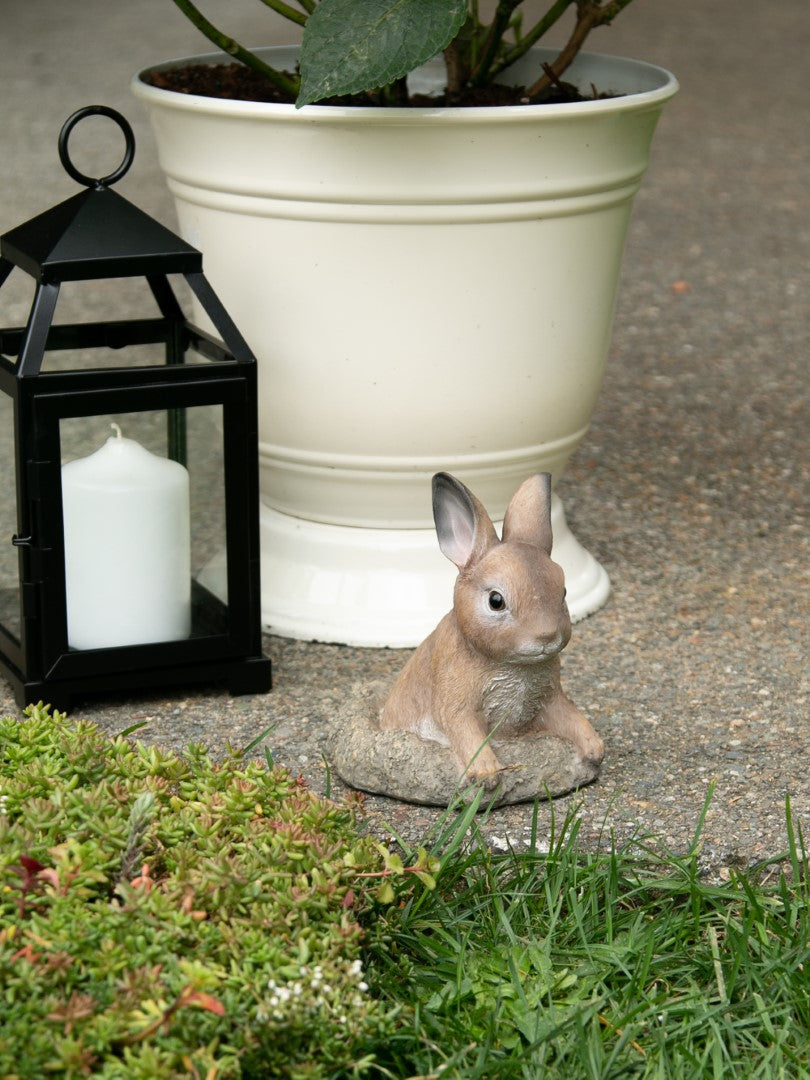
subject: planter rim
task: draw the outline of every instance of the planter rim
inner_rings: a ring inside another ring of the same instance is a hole
[[[645,61],[599,53],[581,52],[568,70],[575,74],[577,67],[596,61],[619,75],[630,68],[644,75],[652,85],[650,89],[625,91],[621,96],[579,102],[530,105],[452,107],[405,107],[308,105],[299,109],[290,103],[274,103],[215,98],[179,92],[153,86],[145,81],[145,76],[151,71],[203,63],[233,62],[233,58],[221,51],[176,58],[150,65],[133,76],[131,86],[133,94],[146,102],[204,114],[249,118],[272,116],[279,121],[297,119],[321,123],[378,123],[384,119],[389,123],[412,124],[475,123],[487,118],[514,123],[536,121],[538,115],[548,116],[549,120],[597,114],[601,112],[617,113],[629,108],[637,111],[642,107],[659,108],[678,91],[679,85],[674,75],[666,69]],[[276,46],[254,50],[260,54],[288,54],[289,61],[294,61],[299,51],[298,46]],[[557,50],[541,47],[531,50],[530,55],[556,56]],[[435,60],[420,70],[440,69]]]

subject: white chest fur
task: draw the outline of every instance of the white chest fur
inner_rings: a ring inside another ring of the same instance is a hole
[[[483,707],[488,730],[497,729],[497,733],[505,736],[519,734],[531,726],[540,711],[552,687],[551,672],[546,665],[533,665],[527,668],[523,667],[503,669],[489,678],[483,692]]]
[[[423,739],[434,741],[439,743],[445,746],[450,745],[447,736],[434,719],[432,715],[428,713],[421,716],[418,720],[416,726],[413,730]]]

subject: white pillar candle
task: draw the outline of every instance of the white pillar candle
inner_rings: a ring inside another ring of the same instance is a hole
[[[134,440],[122,437],[120,428],[112,424],[117,433],[90,456],[64,464],[62,474],[68,640],[72,648],[87,649],[176,640],[189,637],[191,624],[189,475],[181,464],[152,454]]]

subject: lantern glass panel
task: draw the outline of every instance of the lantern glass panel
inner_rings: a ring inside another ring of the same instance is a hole
[[[94,319],[98,312],[107,309],[114,310],[122,320],[132,320],[144,327],[157,324],[160,314],[155,297],[142,278],[67,282],[60,287],[55,326],[62,327],[70,325],[78,331]],[[154,340],[146,344],[127,344],[122,347],[107,347],[97,344],[90,348],[50,347],[45,351],[40,371],[45,372],[144,367],[166,363],[165,346]],[[179,313],[191,307],[190,291],[185,281],[176,275],[170,275],[167,280],[176,300],[180,301]],[[17,307],[26,314],[20,317],[20,325],[25,324],[33,295],[30,278],[12,273],[10,281],[19,276],[26,287],[27,304],[21,302]],[[190,348],[184,351],[183,363],[189,365],[207,362],[206,358]],[[212,335],[218,336],[204,314],[201,319]]]
[[[21,635],[19,557],[17,548],[12,545],[11,539],[17,531],[16,493],[13,401],[5,395],[0,395],[0,458],[5,464],[0,471],[0,626],[18,646]]]
[[[216,406],[185,409],[187,430],[187,466],[190,476],[191,516],[191,559],[192,577],[208,582],[222,601],[227,604],[227,582],[224,570],[224,552],[226,528],[222,406]]]
[[[29,316],[36,289],[36,283],[29,275],[15,267],[10,273],[2,287],[2,317],[0,321],[4,327],[25,326]],[[14,357],[9,358],[13,363]]]
[[[64,372],[157,366],[162,362],[161,345],[128,346],[120,349],[103,348],[60,350],[50,350],[45,352],[40,369],[42,373]]]
[[[119,427],[123,437],[134,440],[153,454],[168,458],[167,437],[168,423],[166,410],[145,411],[60,418],[59,426],[62,466],[74,460],[86,457],[101,448],[114,433],[114,424]]]
[[[216,404],[169,410],[151,410],[61,418],[59,422],[63,489],[69,645],[75,649],[205,637],[228,632],[227,602],[225,488],[222,405]],[[118,453],[124,467],[113,473],[112,490],[99,502],[77,511],[65,465],[77,463],[95,479],[94,469],[106,483],[108,468],[117,469],[109,453]],[[182,464],[188,501],[181,505],[186,492],[175,491],[176,474]],[[94,628],[106,620],[110,629],[97,632]],[[132,483],[148,490],[129,493]],[[91,626],[90,637],[76,627]],[[177,462],[177,470],[162,463]],[[118,444],[118,430],[126,444]],[[71,556],[71,542],[79,546]]]

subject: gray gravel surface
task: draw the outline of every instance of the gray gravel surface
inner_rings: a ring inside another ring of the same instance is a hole
[[[558,817],[574,798],[582,804],[582,837],[591,844],[648,830],[678,851],[688,847],[711,784],[716,785],[703,836],[703,862],[722,875],[729,866],[774,856],[785,848],[785,798],[810,836],[808,761],[808,316],[810,312],[810,110],[805,67],[810,41],[810,4],[797,0],[764,6],[756,0],[639,1],[593,44],[604,51],[643,57],[675,70],[683,87],[661,121],[650,170],[634,209],[610,364],[592,429],[559,488],[573,529],[609,570],[615,591],[606,609],[579,625],[564,656],[564,686],[606,739],[607,755],[599,782],[554,804]],[[8,229],[74,191],[55,159],[55,135],[70,110],[95,100],[113,104],[133,119],[140,150],[122,192],[171,226],[174,220],[145,118],[126,90],[130,73],[151,61],[201,50],[199,39],[167,0],[143,0],[130,7],[93,0],[67,8],[54,0],[5,0],[0,228]],[[325,791],[331,775],[321,753],[326,727],[354,680],[393,675],[406,654],[267,639],[277,682],[267,697],[234,698],[212,690],[96,703],[73,711],[114,733],[142,719],[140,738],[180,748],[193,739],[219,753],[228,742],[243,746],[269,726],[266,744],[278,761],[303,774],[316,791]],[[369,827],[418,841],[437,813],[380,798],[367,800]],[[484,828],[495,847],[525,844],[531,828],[530,807],[494,811]],[[241,4],[229,25],[248,42],[265,38],[264,16]],[[0,683],[0,709],[15,709],[6,685]],[[541,840],[551,825],[545,806],[538,819]]]

